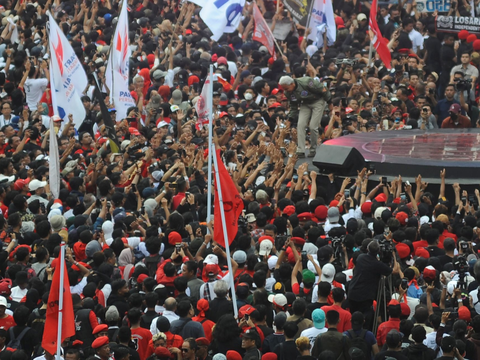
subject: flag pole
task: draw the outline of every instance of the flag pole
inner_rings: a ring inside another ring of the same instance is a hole
[[[209,77],[211,84],[210,89],[207,100],[208,104],[209,112],[208,132],[208,176],[207,199],[207,225],[211,220],[212,195],[212,150],[213,128],[213,66],[211,63]]]
[[[228,234],[226,224],[224,209],[223,198],[220,179],[219,177],[218,162],[216,154],[213,156],[213,151],[217,152],[215,151],[213,144],[209,151],[213,157],[215,170],[215,175],[218,197],[219,203],[223,234],[225,245],[226,254],[229,274],[229,286],[231,290],[234,313],[235,318],[238,318],[238,309],[236,301],[236,296],[234,282],[234,276],[232,268],[230,251]]]
[[[56,354],[57,356],[57,360],[61,360],[61,350],[62,334],[63,312],[63,293],[62,289],[59,289],[59,306],[57,334],[57,350]],[[60,270],[60,286],[64,285],[65,267],[65,244],[63,241],[60,248],[60,260],[59,264]]]
[[[373,43],[371,39],[370,40],[369,53],[368,62],[368,66],[366,67],[371,67],[372,62],[373,50]]]

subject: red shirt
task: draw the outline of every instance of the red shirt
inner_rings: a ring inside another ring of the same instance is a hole
[[[179,192],[178,194],[173,197],[172,204],[172,209],[175,210],[180,204],[183,199],[184,197],[185,199],[185,193],[183,192]]]
[[[421,248],[428,247],[428,242],[425,240],[419,240],[421,241],[417,241],[413,242],[414,251],[418,250],[417,249],[417,248]]]
[[[452,238],[455,242],[456,244],[457,240],[457,236],[455,234],[451,233],[446,230],[444,230],[444,232],[440,235],[439,240],[438,247],[442,249],[444,248],[443,243],[446,238]]]
[[[16,324],[13,318],[13,316],[9,315],[6,316],[8,317],[1,319],[0,320],[0,328],[7,330],[11,327],[16,326]]]
[[[152,335],[150,331],[146,329],[139,327],[140,328],[131,329],[132,339],[135,344],[136,350],[138,353],[141,360],[146,360],[147,358],[148,348],[149,342],[152,338]]]
[[[337,326],[337,330],[341,333],[348,330],[352,329],[351,320],[351,314],[349,311],[345,310],[340,306],[333,304],[335,305],[327,306],[323,306],[322,309],[325,313],[326,314],[331,310],[335,310],[339,313],[340,317],[339,322]]]
[[[380,324],[377,331],[377,339],[378,347],[381,348],[385,344],[387,333],[388,335],[389,331],[394,329],[398,331],[399,329],[400,323],[400,319],[396,318],[390,318],[390,320]]]
[[[204,317],[200,317],[199,316],[191,318],[193,319],[191,320],[194,321],[201,323],[204,330],[205,336],[211,343],[212,341],[212,334],[213,328],[215,325],[215,323],[213,321],[209,320]]]

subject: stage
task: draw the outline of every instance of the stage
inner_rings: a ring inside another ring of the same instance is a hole
[[[480,129],[437,129],[427,131],[415,130],[383,131],[350,135],[327,141],[318,147],[316,156],[311,161],[321,174],[335,173],[340,176],[356,176],[358,170],[365,166],[374,171],[375,175],[371,180],[377,180],[381,176],[387,176],[388,182],[401,173],[403,179],[412,182],[419,173],[423,179],[431,184],[440,184],[439,174],[442,169],[446,168],[446,184],[452,184],[458,182],[465,185],[478,185],[480,181]]]

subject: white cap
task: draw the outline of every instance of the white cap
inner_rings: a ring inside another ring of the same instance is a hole
[[[336,272],[335,269],[334,265],[328,263],[324,265],[322,269],[321,281],[325,281],[331,283],[332,283],[333,280]]]
[[[273,243],[269,240],[263,240],[260,244],[259,251],[259,255],[262,256],[269,254],[273,247]]]
[[[285,295],[283,294],[272,294],[268,296],[268,298],[269,302],[273,303],[275,305],[282,307],[286,306],[288,303],[288,301]]]
[[[218,258],[217,256],[213,254],[208,254],[204,260],[204,263],[205,265],[212,264],[218,265]]]
[[[276,266],[278,259],[278,257],[274,255],[269,257],[267,263],[268,263],[268,267],[270,270],[274,270]]]
[[[2,296],[0,296],[0,306],[3,306],[8,307],[8,304],[6,298]]]
[[[40,181],[36,179],[33,180],[29,182],[31,183],[28,184],[30,192],[31,191],[35,191],[40,188],[45,187],[47,184],[47,182]]]

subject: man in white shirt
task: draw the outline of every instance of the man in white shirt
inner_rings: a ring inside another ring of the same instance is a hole
[[[49,201],[41,196],[45,191],[45,186],[46,188],[49,184],[45,181],[40,181],[36,179],[33,179],[29,184],[29,190],[31,191],[32,195],[27,201],[28,204],[37,199],[47,207],[49,202]]]
[[[424,40],[422,35],[417,31],[414,28],[415,20],[414,22],[413,18],[408,18],[402,24],[404,31],[408,33],[409,37],[412,42],[412,49],[415,54],[418,50],[422,50],[423,48],[423,44]]]
[[[9,102],[4,102],[1,107],[1,111],[2,115],[0,115],[0,128],[11,123],[13,119],[18,119],[18,116],[16,116],[12,114],[12,110],[11,103]]]
[[[322,334],[328,330],[325,326],[325,312],[321,309],[315,309],[312,314],[313,327],[306,329],[301,332],[300,336],[304,336],[308,338],[311,344],[311,349],[312,349],[316,339],[318,335]]]
[[[44,92],[48,85],[49,81],[49,74],[46,61],[42,61],[40,66],[47,78],[41,78],[35,79],[36,68],[32,66],[29,72],[28,77],[24,84],[24,88],[26,97],[26,101],[30,111],[36,111],[38,103],[41,99]]]
[[[164,305],[165,311],[161,315],[169,320],[170,324],[174,321],[179,319],[179,317],[175,312],[177,305],[175,298],[171,297],[165,300]],[[150,327],[150,332],[154,335],[158,333],[159,331],[157,327],[157,321],[159,317],[157,317],[152,320]]]

